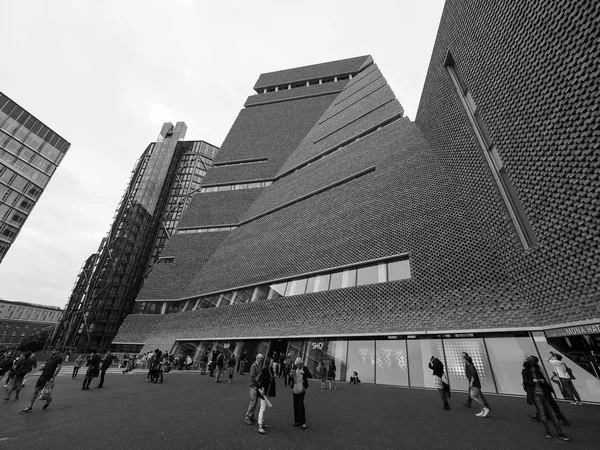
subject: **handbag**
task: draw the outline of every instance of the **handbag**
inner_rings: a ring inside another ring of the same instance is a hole
[[[39,398],[39,400],[47,400],[51,398],[51,393],[54,386],[54,382],[47,382],[43,389],[42,388],[41,394]]]

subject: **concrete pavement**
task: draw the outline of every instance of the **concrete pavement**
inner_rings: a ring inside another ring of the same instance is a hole
[[[248,376],[234,378],[233,384],[214,382],[214,378],[184,371],[175,371],[165,375],[164,384],[146,383],[144,373],[107,373],[104,389],[95,389],[98,380],[93,380],[90,391],[81,391],[83,373],[74,381],[67,372],[60,374],[50,407],[42,412],[43,401],[36,401],[32,414],[20,415],[19,411],[27,405],[36,378],[32,376],[18,401],[0,404],[0,448],[63,449],[71,447],[98,449],[146,449],[150,448],[177,449],[311,449],[467,449],[480,447],[504,449],[595,448],[600,434],[600,407],[592,405],[579,407],[560,402],[561,407],[572,424],[564,430],[573,440],[569,442],[546,438],[541,424],[530,421],[526,414],[535,411],[521,398],[487,395],[492,407],[490,417],[482,419],[475,416],[477,409],[462,407],[465,393],[455,393],[450,402],[453,410],[444,412],[437,392],[384,386],[338,384],[338,391],[320,390],[318,382],[312,382],[306,396],[308,430],[293,427],[292,393],[282,385],[282,379],[277,379],[277,396],[271,400],[274,406],[267,411],[268,435],[257,434],[257,426],[244,425],[244,416],[248,403]]]

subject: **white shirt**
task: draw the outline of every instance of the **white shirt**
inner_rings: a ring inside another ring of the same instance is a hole
[[[570,377],[568,373],[566,364],[562,361],[557,360],[559,359],[552,358],[548,361],[553,365],[556,372],[559,378],[563,378],[570,379]]]

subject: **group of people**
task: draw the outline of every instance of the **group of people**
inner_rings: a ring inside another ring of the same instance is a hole
[[[336,379],[336,371],[337,371],[334,359],[329,361],[322,361],[318,364],[317,369],[320,379],[320,385],[321,389],[327,389],[327,382],[329,385],[329,390],[332,390],[332,385],[334,390],[337,390]]]
[[[250,371],[250,376],[249,391],[250,401],[245,418],[245,424],[252,425],[257,421],[258,425],[258,432],[265,435],[268,428],[265,422],[266,411],[270,404],[269,398],[275,397],[276,393],[275,384],[276,373],[273,364],[273,359],[269,358],[265,360],[264,355],[258,354],[255,361],[252,365]],[[292,389],[293,395],[294,426],[299,427],[303,430],[307,430],[306,415],[304,401],[305,395],[309,385],[308,380],[312,375],[308,368],[304,364],[302,359],[298,357],[294,361],[294,366],[291,368],[285,381],[285,385]],[[257,406],[259,410],[257,419],[256,421],[256,412]],[[292,361],[292,354],[287,356]]]
[[[4,353],[0,355],[0,381],[5,375],[7,376],[5,384],[6,395],[2,402],[9,402],[13,392],[15,392],[15,400],[19,399],[19,395],[21,390],[25,385],[28,376],[37,366],[37,362],[35,356],[31,351],[27,351],[20,354],[13,350],[7,349]],[[45,388],[50,384],[54,384],[55,377],[60,371],[63,361],[58,348],[53,348],[50,357],[40,369],[42,372],[34,387],[31,399],[27,407],[20,412],[23,413],[28,413],[32,411],[35,402],[41,390]],[[45,401],[43,408],[45,410],[53,399],[49,394]]]
[[[529,416],[534,420],[542,423],[547,438],[552,438],[549,422],[553,424],[559,438],[566,441],[571,440],[564,433],[561,425],[569,425],[568,421],[553,398],[554,390],[551,383],[547,378],[540,366],[538,356],[531,355],[524,358],[521,375],[523,384],[523,388],[527,396],[527,403],[534,406],[536,410],[535,416]],[[465,366],[465,375],[468,381],[468,399],[462,404],[467,407],[471,407],[473,399],[480,406],[481,410],[476,416],[481,417],[488,417],[491,408],[481,389],[481,382],[476,368],[471,357],[464,351],[462,355]],[[551,352],[548,362],[553,365],[554,371],[551,380],[559,385],[564,395],[571,399],[572,404],[581,405],[581,399],[572,382],[572,374],[564,362],[562,356]],[[442,363],[437,357],[432,356],[428,366],[433,372],[434,385],[440,394],[443,404],[443,409],[450,409],[448,400],[451,396],[449,382]]]

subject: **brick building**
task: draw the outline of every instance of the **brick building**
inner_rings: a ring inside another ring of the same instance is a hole
[[[34,332],[48,329],[53,332],[56,325],[61,319],[64,311],[60,308],[23,302],[16,302],[0,300],[0,347],[17,347],[25,340],[31,336]]]
[[[599,86],[598,29],[592,4],[547,2],[542,5],[447,1],[441,21],[416,120],[408,119],[373,59],[367,56],[262,74],[226,138],[200,192],[195,195],[163,253],[170,263],[155,266],[137,299],[136,314],[128,316],[112,344],[116,350],[145,351],[158,348],[199,357],[214,347],[251,357],[257,353],[300,355],[312,370],[322,360],[335,360],[342,381],[356,370],[364,382],[433,388],[428,362],[432,354],[443,359],[454,389],[466,388],[461,352],[472,354],[486,391],[522,395],[520,372],[524,355],[537,354],[545,362],[551,349],[561,351],[576,376],[575,384],[584,400],[600,402],[600,315],[598,290],[600,225]],[[164,310],[167,303],[172,313],[156,317],[146,312]]]

